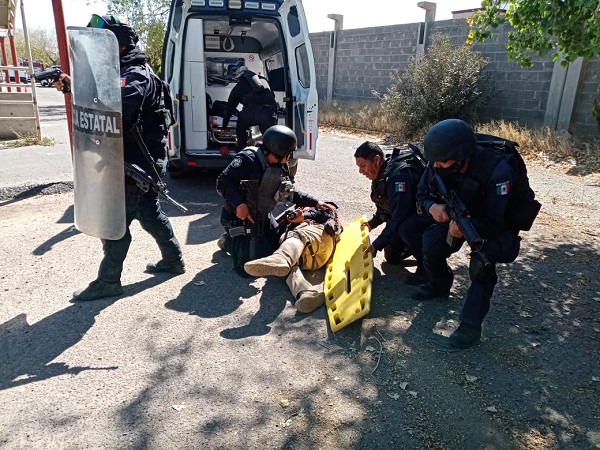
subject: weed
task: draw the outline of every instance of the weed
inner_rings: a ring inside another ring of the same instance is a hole
[[[22,134],[18,133],[13,131],[17,137],[17,139],[9,141],[4,142],[4,146],[13,148],[37,145],[46,146],[50,146],[54,145],[54,139],[46,137],[40,137],[36,132]]]

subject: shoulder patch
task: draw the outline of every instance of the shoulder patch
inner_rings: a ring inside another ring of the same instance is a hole
[[[510,189],[510,183],[511,182],[507,181],[506,182],[498,183],[496,185],[496,191],[497,195],[506,195],[509,193]]]
[[[232,160],[231,165],[231,166],[235,168],[239,168],[242,164],[242,158],[238,156],[237,156]]]
[[[395,182],[395,192],[406,192],[406,183],[404,182]]]

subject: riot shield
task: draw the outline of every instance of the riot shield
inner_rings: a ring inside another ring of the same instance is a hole
[[[114,34],[108,30],[77,27],[68,27],[69,56],[71,69],[71,83],[73,115],[74,216],[76,228],[83,233],[103,239],[117,240],[124,236],[126,228],[125,221],[125,196],[120,71],[118,43]]]

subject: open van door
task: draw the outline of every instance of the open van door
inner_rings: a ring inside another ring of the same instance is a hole
[[[314,160],[316,155],[316,143],[318,135],[317,117],[318,113],[318,98],[316,86],[316,76],[313,53],[309,37],[308,27],[301,0],[285,0],[279,10],[282,18],[282,26],[284,31],[291,87],[291,99],[293,111],[293,128],[298,140],[298,147],[294,154],[295,158],[309,159]]]

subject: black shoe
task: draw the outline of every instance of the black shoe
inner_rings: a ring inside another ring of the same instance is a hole
[[[450,293],[450,289],[439,289],[433,288],[430,284],[426,284],[419,289],[413,296],[413,299],[422,301],[425,300],[431,300],[437,298],[448,297]]]
[[[182,274],[186,271],[185,267],[185,263],[181,260],[177,262],[173,263],[167,263],[163,260],[161,260],[156,263],[147,264],[146,269],[146,273],[165,273]]]
[[[78,301],[89,301],[104,298],[117,296],[122,294],[123,290],[120,282],[107,282],[100,280],[92,281],[87,288],[77,291],[73,295],[74,299]]]
[[[465,323],[461,323],[457,329],[450,335],[448,339],[448,343],[451,348],[460,349],[465,349],[469,348],[479,341],[481,336],[481,326],[470,325]]]
[[[418,269],[413,273],[411,273],[407,275],[404,282],[409,285],[422,285],[427,283],[428,281],[428,276],[424,269]]]
[[[222,250],[229,253],[229,249],[231,240],[231,238],[227,232],[224,232],[220,237],[217,242],[217,246]]]

